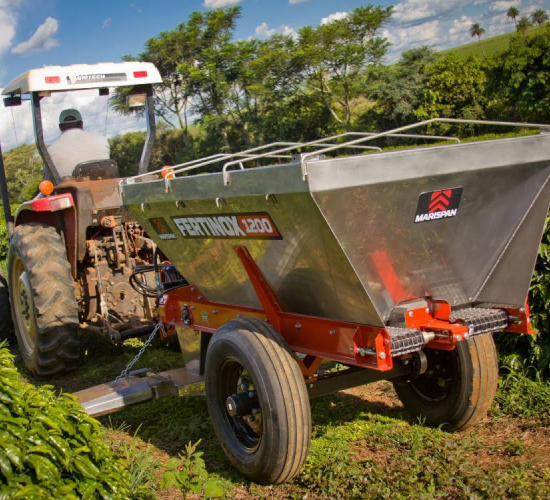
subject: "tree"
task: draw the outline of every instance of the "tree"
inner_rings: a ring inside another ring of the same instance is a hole
[[[479,22],[475,22],[477,23],[472,24],[470,28],[470,34],[472,38],[477,37],[478,37],[479,42],[481,42],[481,38],[485,33],[486,32]],[[485,52],[482,44],[482,50],[484,56]]]
[[[368,85],[366,89],[368,100],[376,102],[375,106],[365,114],[362,120],[364,129],[374,124],[377,130],[400,127],[412,123],[417,120],[415,113],[421,102],[426,81],[429,76],[428,67],[435,62],[437,56],[432,48],[425,46],[404,52],[398,62],[393,65],[373,68],[367,75]]]
[[[520,11],[515,7],[510,7],[507,12],[507,16],[508,18],[513,20],[517,30],[518,26],[517,19],[520,15]]]
[[[142,132],[129,132],[125,134],[113,137],[109,141],[110,144],[111,158],[117,162],[119,172],[122,177],[137,175],[141,155],[145,141],[145,134]]]
[[[380,64],[387,51],[389,43],[379,36],[379,31],[390,18],[392,8],[366,6],[355,9],[347,17],[315,27],[307,27],[300,30],[299,47],[307,62],[307,85],[327,108],[337,123],[348,130],[354,118],[354,100],[360,93],[363,83],[364,70],[369,66]]]
[[[528,19],[530,18],[524,16],[524,17],[521,18],[517,24],[517,31],[522,34],[526,34],[532,26],[532,22]]]
[[[123,60],[133,60],[153,62],[159,70],[163,79],[163,83],[155,87],[156,105],[155,109],[158,116],[169,126],[173,128],[179,127],[184,131],[183,139],[187,147],[191,147],[191,139],[188,132],[190,114],[197,97],[204,97],[203,93],[207,87],[212,98],[217,103],[214,107],[219,115],[223,112],[223,107],[219,104],[223,79],[219,73],[212,74],[212,60],[219,55],[220,50],[231,38],[237,20],[240,15],[240,7],[226,9],[219,9],[205,13],[199,12],[192,13],[188,21],[179,25],[176,29],[163,32],[146,42],[145,50],[138,57],[124,56]],[[125,103],[126,96],[131,92],[133,88],[122,88],[117,90],[111,100],[112,108],[123,114],[142,113],[143,111],[128,108]],[[177,125],[172,124],[174,116]]]
[[[485,92],[488,80],[486,73],[486,64],[476,57],[471,57],[466,60],[461,60],[453,53],[440,59],[429,67],[429,77],[425,84],[422,101],[416,113],[417,117],[423,120],[438,117],[473,119],[481,119],[485,117],[485,110],[487,102]]]
[[[545,26],[538,30],[534,30],[528,37],[518,36],[512,38],[508,50],[499,57],[495,66],[490,75],[494,95],[500,107],[494,115],[516,121],[548,123],[550,112],[550,82],[548,76],[550,72],[550,26]]]
[[[10,150],[4,154],[4,163],[11,204],[19,204],[30,199],[36,195],[38,191],[38,185],[42,179],[43,173],[42,171],[43,163],[36,150],[35,145],[26,144]]]
[[[539,26],[541,26],[547,23],[549,19],[549,15],[542,9],[538,9],[531,15],[531,19],[533,23]]]

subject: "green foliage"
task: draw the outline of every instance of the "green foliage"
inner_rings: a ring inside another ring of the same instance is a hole
[[[49,386],[37,387],[25,383],[20,377],[13,363],[13,358],[4,345],[0,345],[0,498],[73,499],[79,498],[128,499],[128,473],[123,463],[115,457],[104,439],[98,422],[84,413],[73,396],[62,394],[57,398]]]
[[[422,47],[404,52],[399,60],[395,65],[389,66],[376,67],[371,70],[367,78],[369,82],[367,89],[367,96],[376,102],[376,106],[361,119],[367,128],[373,121],[377,122],[379,130],[406,125],[416,121],[416,112],[422,100],[426,82],[429,76],[428,68],[436,59],[435,51],[428,47]]]
[[[486,66],[478,57],[471,57],[463,62],[454,55],[450,54],[442,57],[428,69],[430,75],[424,86],[422,102],[416,112],[416,116],[420,119],[426,119],[438,117],[473,119],[480,119],[485,117],[484,107],[486,102],[485,91],[488,79],[485,70]]]
[[[154,500],[154,494],[157,490],[157,473],[161,466],[158,461],[157,457],[152,454],[153,448],[149,445],[142,446],[137,436],[139,429],[133,435],[121,442],[113,441],[113,452],[124,461],[128,470],[129,476],[129,500]],[[119,433],[127,432],[129,427],[122,425],[116,431]]]
[[[123,135],[115,136],[109,140],[111,152],[111,158],[117,162],[120,175],[124,177],[133,175],[137,175],[141,155],[145,141],[145,134],[141,132],[130,132]]]
[[[19,204],[30,199],[35,196],[38,191],[38,185],[42,178],[42,160],[38,155],[35,146],[26,144],[10,150],[3,155],[4,162],[11,204]]]
[[[493,85],[491,90],[498,104],[494,112],[498,116],[516,120],[547,123],[550,112],[550,25],[532,31],[524,36],[516,35],[511,40],[509,49],[496,60],[493,67],[487,69]]]
[[[517,417],[541,417],[550,413],[550,384],[542,380],[540,373],[535,369],[529,367],[520,355],[509,355],[501,359],[501,370],[503,374],[500,379],[499,388],[492,411],[498,415],[505,415]]]
[[[200,441],[194,444],[188,443],[185,448],[184,452],[179,455],[179,458],[173,458],[168,461],[161,483],[161,488],[165,489],[171,487],[176,487],[181,491],[183,499],[186,500],[189,493],[193,493],[198,495],[202,493],[205,498],[217,498],[222,497],[224,493],[222,488],[217,481],[209,479],[205,464],[203,457],[204,453],[197,451]]]
[[[386,53],[389,43],[378,35],[379,30],[388,22],[393,8],[387,8],[367,6],[355,9],[347,17],[314,27],[305,27],[300,32],[298,48],[304,53],[307,62],[305,68],[308,86],[330,111],[336,122],[348,128],[353,122],[353,101],[360,93],[364,80],[364,70],[371,65],[378,65]]]

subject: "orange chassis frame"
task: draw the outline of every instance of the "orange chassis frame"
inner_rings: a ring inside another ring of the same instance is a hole
[[[194,285],[190,285],[165,292],[160,298],[158,319],[167,327],[163,333],[165,340],[175,335],[175,325],[182,325],[204,333],[214,334],[217,329],[227,322],[238,317],[252,317],[268,322],[281,333],[293,351],[306,355],[296,359],[306,380],[311,381],[316,379],[316,372],[325,359],[356,367],[372,369],[381,372],[390,372],[393,368],[390,334],[383,328],[284,312],[246,247],[238,246],[233,248],[240,259],[260,301],[262,309],[252,308],[209,302]],[[436,338],[424,347],[443,350],[454,350],[456,343],[468,339],[468,327],[450,322],[451,308],[447,302],[431,301],[429,307],[407,311],[405,317],[406,328],[436,333]],[[528,304],[525,308],[505,310],[514,321],[506,329],[511,333],[534,334],[530,322]],[[412,357],[405,354],[402,359]]]

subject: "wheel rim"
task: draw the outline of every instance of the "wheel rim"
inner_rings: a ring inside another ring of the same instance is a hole
[[[427,359],[427,372],[414,378],[410,382],[411,386],[418,395],[427,401],[435,403],[443,401],[450,395],[457,383],[459,383],[460,369],[456,350],[450,351],[445,351],[426,349],[425,352]]]
[[[226,426],[232,433],[240,448],[245,452],[250,454],[255,452],[260,446],[263,433],[263,427],[262,410],[251,374],[236,358],[229,358],[223,364],[220,371],[219,386],[219,403],[223,409],[222,412]],[[235,401],[242,403],[238,412],[235,407]]]
[[[15,318],[22,342],[27,352],[31,353],[35,350],[36,343],[37,327],[34,315],[34,306],[32,290],[27,272],[21,259],[15,256],[11,271],[12,281],[11,285],[12,289],[13,304],[15,311]]]

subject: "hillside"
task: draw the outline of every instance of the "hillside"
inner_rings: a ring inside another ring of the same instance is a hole
[[[504,34],[489,38],[483,39],[481,41],[476,41],[460,46],[449,49],[441,52],[443,54],[449,54],[454,53],[461,59],[465,59],[471,55],[486,56],[490,56],[507,50],[512,36],[516,34],[516,30],[505,34]],[[536,27],[531,29],[530,33],[539,29]]]

